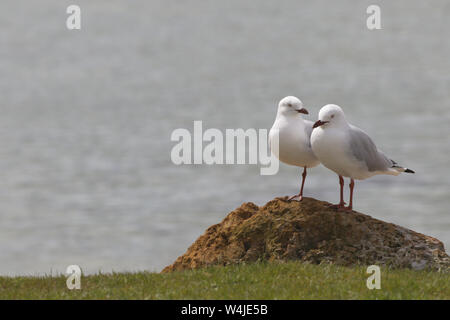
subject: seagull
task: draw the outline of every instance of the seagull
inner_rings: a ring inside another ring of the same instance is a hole
[[[272,154],[276,156],[279,160],[287,164],[303,168],[301,188],[299,194],[292,196],[287,199],[291,200],[302,201],[303,197],[303,189],[307,173],[307,168],[311,168],[316,166],[320,163],[314,154],[311,148],[310,138],[313,127],[313,122],[308,120],[304,120],[301,114],[308,114],[308,112],[303,106],[302,102],[297,98],[293,96],[287,96],[279,102],[277,114],[273,125],[269,133],[269,144]]]
[[[340,190],[340,203],[332,206],[339,209],[352,210],[353,206],[353,197],[354,179],[361,180],[380,174],[394,175],[396,176],[403,172],[410,173],[415,172],[399,165],[394,161],[387,157],[382,151],[378,150],[371,138],[364,131],[353,125],[347,122],[344,112],[338,105],[328,104],[321,108],[319,112],[318,121],[314,122],[311,138],[311,143],[313,152],[324,166],[333,171],[339,176]],[[349,186],[350,190],[350,201],[348,207],[345,207],[345,203],[343,199],[343,193],[344,181],[343,177],[347,177],[351,179]]]

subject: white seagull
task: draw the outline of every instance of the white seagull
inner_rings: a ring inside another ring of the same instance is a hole
[[[307,168],[311,168],[316,166],[320,163],[312,151],[311,146],[310,139],[313,125],[313,121],[304,120],[301,114],[308,114],[308,111],[304,108],[302,102],[297,98],[292,96],[288,96],[279,101],[278,109],[275,121],[269,133],[269,145],[272,153],[281,161],[287,164],[302,167],[303,169],[301,188],[299,194],[289,197],[289,200],[294,200],[301,201],[303,198],[303,189],[307,172]]]
[[[370,137],[363,131],[347,122],[344,112],[339,106],[333,104],[329,104],[321,108],[318,119],[313,126],[313,131],[311,137],[311,143],[313,151],[323,165],[338,174],[340,185],[340,203],[333,206],[341,209],[352,210],[353,204],[353,197],[354,179],[362,180],[379,174],[398,175],[402,172],[414,173],[414,171],[400,166],[394,161],[390,159],[382,152],[378,149]],[[352,180],[349,185],[350,189],[350,199],[349,206],[345,208],[345,203],[343,199],[343,191],[344,181],[343,177],[348,177]]]

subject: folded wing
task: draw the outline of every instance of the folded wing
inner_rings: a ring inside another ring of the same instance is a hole
[[[378,150],[376,146],[370,137],[362,130],[350,124],[350,148],[352,153],[355,158],[361,161],[366,165],[368,170],[372,172],[375,171],[384,171],[388,170],[394,165],[393,161],[386,157],[384,153]]]

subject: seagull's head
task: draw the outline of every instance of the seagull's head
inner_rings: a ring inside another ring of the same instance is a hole
[[[346,123],[345,115],[343,111],[338,105],[333,104],[329,104],[324,106],[320,109],[318,117],[318,121],[314,122],[313,128],[321,127],[325,127],[334,125],[338,125],[342,123]]]
[[[300,114],[308,114],[308,111],[303,107],[303,103],[296,97],[292,96],[287,96],[280,101],[278,107],[278,114],[281,114],[287,116],[297,116]]]

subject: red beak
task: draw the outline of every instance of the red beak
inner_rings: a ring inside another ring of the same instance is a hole
[[[313,129],[323,125],[329,122],[330,121],[323,121],[319,120],[315,122],[313,126]]]
[[[302,109],[296,110],[298,113],[309,114],[309,112],[304,108],[300,108]]]

